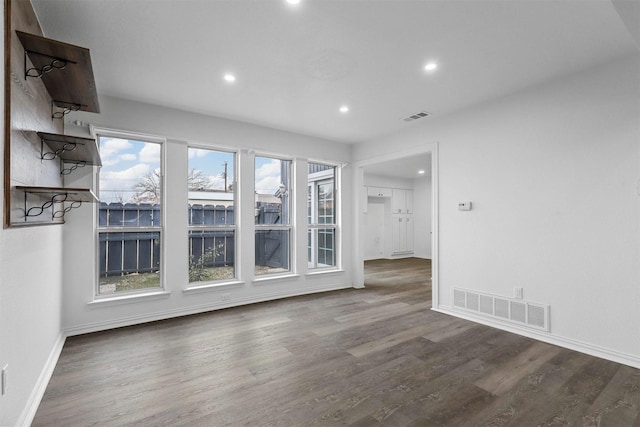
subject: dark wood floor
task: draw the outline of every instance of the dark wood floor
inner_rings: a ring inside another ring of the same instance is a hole
[[[552,425],[625,427],[640,425],[640,371],[632,368],[430,311],[430,263],[422,259],[366,262],[366,289],[338,291],[271,302],[81,336],[68,338],[35,419],[33,426],[307,426],[344,425],[367,426],[525,426]]]

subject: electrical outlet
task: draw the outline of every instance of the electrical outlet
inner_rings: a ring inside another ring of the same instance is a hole
[[[230,294],[222,294],[221,296],[221,300],[224,301],[226,301],[230,299]]]
[[[515,287],[514,290],[514,297],[517,299],[522,299],[523,297],[523,288],[521,287]]]
[[[1,389],[1,395],[5,395],[7,390],[8,385],[7,381],[8,377],[7,378],[8,368],[8,364],[3,367],[0,375]]]

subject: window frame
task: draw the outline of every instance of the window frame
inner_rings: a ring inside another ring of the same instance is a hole
[[[238,264],[239,258],[238,219],[239,221],[238,184],[238,174],[239,154],[237,150],[226,149],[200,144],[189,143],[187,146],[187,173],[189,173],[189,160],[188,153],[191,148],[225,153],[233,155],[233,179],[231,183],[233,187],[233,203],[234,209],[233,214],[234,216],[232,225],[226,224],[217,225],[197,224],[189,224],[190,219],[187,219],[187,240],[192,231],[232,231],[234,242],[234,254],[233,277],[214,280],[197,281],[191,282],[187,276],[187,289],[199,288],[210,285],[214,286],[237,282],[239,277]],[[189,243],[189,253],[191,250],[191,244]],[[187,186],[187,194],[190,192]]]
[[[289,268],[285,271],[279,271],[270,273],[256,274],[257,261],[254,257],[253,274],[254,280],[260,281],[266,279],[295,275],[297,269],[295,261],[296,241],[296,202],[295,190],[296,178],[296,163],[295,159],[275,154],[267,153],[255,153],[253,160],[253,165],[254,177],[252,185],[254,192],[253,210],[256,206],[256,199],[257,191],[255,187],[256,179],[255,181],[256,161],[257,158],[266,158],[289,162],[289,186],[287,190],[288,196],[288,224],[258,224],[254,222],[253,240],[254,244],[254,253],[257,249],[255,243],[258,231],[288,231],[288,260]]]
[[[332,172],[325,177],[321,175],[311,180],[307,169],[307,213],[306,217],[307,251],[307,268],[309,272],[314,273],[338,270],[341,268],[341,250],[340,227],[341,210],[340,195],[341,178],[340,173],[341,170],[340,165],[330,162],[324,161],[317,161],[309,159],[308,165],[315,164],[330,167]],[[333,178],[333,223],[321,223],[319,220],[318,209],[318,187],[322,184],[332,180]],[[326,229],[333,230],[333,257],[334,265],[318,265],[318,231]]]
[[[100,147],[100,138],[114,138],[130,140],[138,142],[160,144],[160,172],[159,176],[160,200],[160,226],[139,226],[133,227],[117,226],[105,227],[100,225],[100,210],[101,202],[96,203],[95,211],[94,230],[96,246],[96,259],[94,279],[94,301],[138,297],[151,294],[166,293],[165,279],[166,249],[164,244],[166,209],[166,185],[165,181],[166,161],[166,138],[145,134],[108,129],[96,128],[91,127],[91,132]],[[159,233],[159,267],[158,271],[159,279],[159,286],[127,291],[116,292],[105,294],[100,294],[100,234],[105,233],[146,233],[155,232]],[[95,175],[95,190],[99,200],[100,198],[100,179],[101,167]]]

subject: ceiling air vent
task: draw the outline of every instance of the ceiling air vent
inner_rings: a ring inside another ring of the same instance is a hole
[[[403,121],[409,122],[429,116],[429,113],[425,112],[426,111],[421,111],[421,112],[414,114],[403,119]]]

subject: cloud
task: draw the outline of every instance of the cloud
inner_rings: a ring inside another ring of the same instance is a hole
[[[225,180],[223,174],[213,175],[209,175],[205,172],[199,169],[194,169],[191,170],[190,174],[197,175],[201,175],[206,178],[208,188],[216,190],[225,190]]]
[[[133,146],[129,140],[118,138],[106,138],[102,137],[100,141],[100,149],[101,155],[109,155],[114,154],[120,151],[129,149]]]
[[[211,185],[211,188],[219,190],[224,190],[225,188],[225,182],[224,177],[218,175],[216,176],[209,176],[209,180]]]
[[[281,160],[275,159],[271,159],[271,161],[262,165],[255,170],[255,191],[261,194],[268,194],[272,195],[276,193],[281,183]]]
[[[133,187],[140,181],[141,177],[149,173],[151,169],[148,164],[142,163],[121,171],[105,171],[100,173],[100,191],[119,192],[129,192],[133,191]]]
[[[257,182],[262,179],[268,177],[277,177],[278,181],[280,180],[281,165],[281,161],[277,159],[273,159],[268,163],[264,164],[255,170],[255,176]]]
[[[267,176],[256,182],[255,191],[260,194],[265,194],[274,195],[278,189],[280,185],[280,180],[279,176],[275,177],[276,176]]]
[[[204,157],[211,153],[211,150],[193,148],[189,148],[188,153],[188,158],[191,159],[193,158]]]
[[[129,150],[133,147],[129,140],[117,138],[104,138],[104,137],[100,139],[100,154],[103,166],[109,166],[117,164],[121,159],[119,154],[123,151]]]
[[[139,157],[140,162],[147,163],[159,163],[160,161],[161,145],[154,143],[148,143],[140,150]]]
[[[119,156],[119,160],[124,161],[133,161],[137,158],[135,154],[127,153],[126,153]]]

